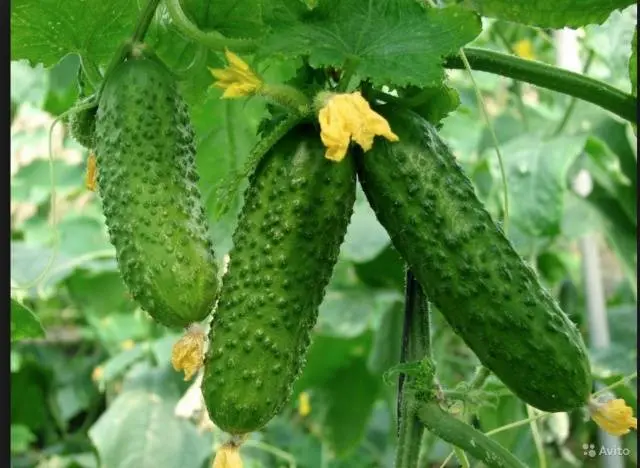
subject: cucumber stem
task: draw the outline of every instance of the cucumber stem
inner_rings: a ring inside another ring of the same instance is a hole
[[[80,56],[80,61],[81,69],[88,81],[92,89],[97,89],[103,79],[100,71],[96,64],[92,60],[85,56]]]
[[[473,427],[440,408],[433,388],[414,388],[412,380],[418,379],[417,386],[423,386],[434,382],[427,382],[423,376],[415,378],[401,373],[399,379],[398,406],[398,440],[395,468],[414,468],[418,466],[423,430],[418,424],[422,424],[433,434],[459,448],[458,452],[460,457],[466,458],[463,451],[468,453],[490,466],[510,468],[521,468],[526,466],[501,445]],[[411,272],[407,269],[405,296],[405,317],[401,357],[401,362],[430,360],[430,331],[428,298]],[[489,374],[489,369],[480,366],[472,382],[473,388],[479,388]]]
[[[105,74],[97,94],[97,100],[99,101],[101,95],[108,77],[115,68],[124,60],[131,50],[132,46],[137,43],[143,41],[160,1],[161,0],[149,0],[139,16],[131,38],[123,42],[114,55],[106,70]]]
[[[134,32],[131,38],[131,42],[135,43],[143,41],[160,1],[161,0],[149,0],[138,19]]]
[[[575,97],[594,104],[613,113],[630,122],[635,123],[637,119],[637,100],[635,96],[624,92],[604,82],[589,77],[540,62],[522,59],[514,56],[480,48],[463,48],[465,55],[472,69],[500,75],[527,82],[531,84]],[[465,69],[463,60],[459,55],[446,57],[444,67],[452,69]]]
[[[409,269],[407,269],[406,278],[404,323],[401,354],[401,362],[408,362],[417,361],[430,356],[430,338],[429,305],[428,300],[421,287]],[[396,468],[416,468],[418,461],[424,428],[417,415],[414,392],[409,391],[411,377],[400,372],[398,383],[397,415],[398,419],[398,442],[396,456]]]
[[[464,450],[478,460],[484,462],[487,466],[509,468],[522,468],[526,466],[504,447],[481,432],[440,408],[437,401],[433,400],[424,403],[419,407],[418,414],[420,419],[429,430],[442,439]]]
[[[186,15],[182,9],[179,0],[164,0],[165,5],[172,21],[175,25],[186,37],[211,49],[217,51],[222,51],[226,48],[233,50],[235,52],[243,52],[247,53],[255,50],[257,46],[256,41],[249,39],[238,39],[228,38],[215,31],[205,32],[199,29]]]
[[[263,83],[258,92],[258,94],[271,102],[280,106],[288,110],[301,115],[310,114],[312,102],[306,95],[296,88],[292,86],[284,84],[273,84]]]

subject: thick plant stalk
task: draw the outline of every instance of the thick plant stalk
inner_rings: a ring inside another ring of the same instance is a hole
[[[491,467],[514,468],[522,468],[526,466],[504,447],[481,432],[450,414],[441,409],[437,401],[433,400],[421,405],[418,411],[419,418],[430,431],[440,438],[462,449],[473,457]]]
[[[427,298],[411,271],[407,268],[406,279],[404,327],[401,355],[401,362],[410,362],[419,360],[430,355],[430,339],[429,306]],[[401,373],[399,377],[398,404],[397,410],[398,420],[398,444],[396,456],[396,468],[413,468],[417,466],[424,427],[417,415],[415,398],[412,393],[404,390],[411,384],[411,378]]]
[[[527,82],[534,85],[572,96],[594,104],[613,113],[626,120],[635,123],[637,119],[637,100],[635,96],[624,92],[604,82],[590,78],[579,73],[573,72],[532,60],[526,60],[511,55],[478,48],[463,48],[464,52],[472,69],[500,75]],[[464,63],[460,56],[456,55],[447,58],[444,64],[445,68],[464,69]]]
[[[466,452],[491,467],[523,468],[525,465],[498,443],[476,429],[440,408],[432,376],[422,370],[422,374],[406,376],[401,375],[399,380],[398,417],[399,436],[395,468],[417,468],[423,431],[418,426],[419,421],[436,436]],[[429,312],[428,299],[411,273],[408,269],[406,287],[405,327],[403,333],[402,362],[420,361],[425,362],[430,360]]]

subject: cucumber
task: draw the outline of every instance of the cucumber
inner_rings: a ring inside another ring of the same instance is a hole
[[[97,106],[96,106],[73,113],[69,116],[69,131],[72,137],[81,145],[88,149],[93,149],[95,145],[95,134],[96,122]]]
[[[197,183],[194,137],[186,105],[179,95],[170,71],[159,61],[142,58],[126,60],[108,76],[100,99],[96,120],[96,152],[98,171],[98,186],[111,241],[116,248],[117,260],[124,281],[136,301],[159,323],[171,327],[183,327],[205,318],[211,311],[218,289],[217,270],[206,217]]]
[[[580,333],[542,286],[533,270],[525,264],[476,196],[473,186],[431,124],[411,111],[384,105],[379,111],[388,121],[400,140],[394,144],[378,138],[370,152],[355,152],[359,180],[378,219],[388,232],[393,244],[409,265],[430,299],[485,366],[525,402],[543,411],[564,411],[583,406],[587,400],[591,389],[590,365]]]
[[[269,421],[282,407],[290,396],[293,383],[302,369],[312,329],[352,213],[355,197],[356,174],[352,157],[337,163],[324,159],[325,149],[314,126],[303,124],[289,131],[262,159],[251,177],[244,204],[233,239],[229,268],[224,277],[220,298],[212,320],[202,388],[204,397],[211,419],[218,427],[232,434],[242,434],[257,430]]]
[[[95,132],[97,105],[74,113],[69,116],[68,121],[70,135],[81,145],[88,149],[93,149],[95,145]],[[87,96],[89,85],[87,84],[81,66],[78,70],[78,99],[75,105],[87,103],[94,96]]]

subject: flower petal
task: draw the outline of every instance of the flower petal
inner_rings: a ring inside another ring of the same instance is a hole
[[[198,325],[192,325],[187,331],[173,346],[171,359],[173,368],[177,371],[184,371],[185,376],[184,379],[186,381],[191,379],[195,373],[199,370],[203,363],[204,357],[204,349],[205,337],[204,332]]]
[[[225,48],[225,55],[231,67],[240,70],[245,71],[249,71],[251,70],[248,64],[245,62],[237,55]]]
[[[223,445],[217,450],[212,468],[242,468],[243,466],[241,458],[239,452],[238,448],[227,444]]]
[[[627,434],[632,429],[637,429],[637,420],[633,415],[633,409],[626,405],[624,399],[613,399],[603,403],[592,401],[590,406],[592,419],[604,430],[609,433],[616,436]]]
[[[211,74],[216,80],[213,84],[214,87],[224,89],[223,98],[232,98],[248,96],[255,94],[262,85],[262,81],[240,57],[228,50],[225,50],[225,54],[228,61],[229,65],[223,69],[217,69],[209,68]]]

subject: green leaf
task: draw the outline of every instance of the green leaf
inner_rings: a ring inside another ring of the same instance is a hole
[[[568,276],[569,274],[568,268],[565,259],[560,255],[562,254],[551,250],[546,250],[539,254],[536,259],[536,269],[544,280],[550,285],[553,286],[557,284]]]
[[[621,11],[614,11],[602,25],[590,25],[585,27],[584,46],[592,51],[595,55],[605,66],[597,77],[611,85],[626,91],[628,90],[629,82],[628,68],[629,60],[632,50],[632,40],[636,26],[636,12],[637,6],[633,5]]]
[[[24,452],[29,448],[30,444],[36,441],[37,437],[30,431],[28,427],[20,424],[11,424],[10,429],[11,433],[10,435],[11,439],[10,449],[12,454]]]
[[[624,8],[634,3],[634,0],[611,0],[607,1],[597,0],[536,0],[526,1],[498,0],[467,0],[467,4],[481,15],[508,21],[547,28],[556,28],[571,27],[575,28],[589,24],[599,24],[605,21],[612,11]]]
[[[49,83],[49,73],[40,65],[32,67],[25,61],[12,61],[10,67],[10,76],[11,84],[10,86],[11,100],[17,104],[28,103],[36,107],[40,108],[44,102],[46,96]]]
[[[120,313],[132,313],[137,307],[135,303],[131,298],[118,271],[112,271],[95,273],[84,270],[76,270],[65,282],[66,288],[73,304],[85,315],[94,315],[98,317],[104,317]]]
[[[146,313],[142,314],[138,313],[133,314],[129,313],[122,314],[114,314],[101,318],[94,315],[87,315],[86,320],[92,328],[97,337],[110,351],[114,353],[122,348],[122,344],[128,340],[138,341],[143,340],[148,338],[152,320]]]
[[[423,88],[410,87],[402,91],[402,95],[406,97],[410,102],[410,107],[416,112],[438,128],[442,126],[441,121],[458,108],[460,104],[460,98],[457,90],[443,84],[439,86]]]
[[[301,376],[296,382],[294,388],[294,396],[304,390],[325,385],[343,367],[348,365],[351,360],[363,358],[369,354],[372,338],[372,332],[367,332],[353,338],[344,338],[314,334],[312,343],[306,357],[306,363]]]
[[[481,407],[478,411],[479,426],[483,432],[486,432],[527,417],[523,403],[516,397],[510,394],[498,396],[487,405]],[[530,430],[526,426],[508,431],[504,431],[493,436],[494,439],[506,448],[511,450],[515,449],[519,440]],[[504,392],[505,388],[502,384],[491,379],[484,385],[483,390],[489,392]]]
[[[208,68],[220,68],[223,63],[219,55],[192,41],[184,36],[169,19],[166,12],[166,7],[161,2],[156,15],[156,20],[151,23],[145,40],[152,48],[154,52],[178,77],[179,92],[191,108],[201,106],[206,99],[206,92],[214,80]]]
[[[323,434],[326,441],[338,457],[347,454],[359,443],[363,436],[381,387],[381,379],[371,374],[367,368],[366,359],[354,359],[349,365],[339,369],[327,383],[323,392],[327,401],[327,410],[323,423],[324,429]]]
[[[236,222],[236,216],[242,204],[242,191],[238,190],[237,196],[231,210],[218,220],[215,215],[219,204],[218,189],[224,181],[233,176],[242,169],[245,160],[257,140],[256,131],[259,123],[264,114],[264,103],[257,99],[243,100],[223,100],[219,98],[221,92],[212,90],[208,92],[206,99],[200,104],[192,108],[192,120],[197,137],[197,167],[200,178],[199,184],[209,221],[218,260],[231,249],[231,238]]]
[[[145,356],[146,350],[142,345],[137,345],[130,349],[119,353],[109,359],[100,366],[102,372],[98,374],[97,382],[101,391],[104,391],[105,385],[110,383],[116,379],[120,378],[123,374],[137,362],[141,360]]]
[[[326,335],[345,337],[353,337],[359,335],[369,328],[376,328],[384,313],[394,302],[403,297],[398,291],[388,290],[374,290],[358,285],[343,287],[334,284],[328,288],[325,298],[320,307],[317,325],[317,330]]]
[[[405,263],[400,255],[391,244],[387,244],[387,246],[375,257],[371,260],[361,263],[355,263],[354,268],[360,280],[367,285],[374,288],[383,288],[394,289],[402,291],[404,287],[405,277]]]
[[[586,166],[594,179],[600,185],[613,197],[617,199],[620,205],[631,222],[636,224],[637,220],[637,195],[635,190],[630,181],[622,171],[619,158],[608,146],[605,142],[596,137],[590,136],[587,141],[584,149],[589,158],[590,163]]]
[[[11,194],[12,200],[28,202],[38,205],[48,201],[51,191],[51,183],[49,161],[38,159],[20,168],[17,173],[11,180]],[[83,187],[84,181],[84,168],[80,165],[72,165],[58,160],[53,163],[57,197],[65,197]],[[39,143],[33,140],[24,142],[24,146],[30,146]],[[13,140],[14,145],[18,142]]]
[[[49,88],[43,108],[46,111],[56,116],[69,109],[75,102],[78,96],[78,86],[77,82],[78,70],[80,66],[80,57],[75,54],[69,54],[54,66],[49,72]]]
[[[501,148],[505,166],[510,200],[510,221],[525,233],[538,237],[559,235],[563,211],[563,201],[566,188],[566,175],[571,165],[584,148],[586,136],[564,136],[541,142],[539,137],[529,134],[509,142]]]
[[[28,308],[12,298],[11,301],[11,340],[12,342],[28,338],[44,337],[45,333],[38,317]]]
[[[341,247],[341,252],[342,258],[352,260],[356,262],[363,262],[371,260],[381,253],[384,248],[389,244],[389,235],[378,221],[375,214],[368,203],[360,187],[358,187],[356,202],[354,208],[344,241]]]
[[[33,63],[41,63],[47,68],[57,63],[61,58],[70,53],[76,53],[83,57],[88,57],[97,64],[107,63],[120,43],[133,33],[133,29],[138,11],[137,3],[130,0],[66,0],[62,2],[55,0],[19,0],[11,2],[11,56],[13,60],[26,59]]]
[[[262,43],[258,54],[263,57],[275,55],[290,58],[308,55],[310,64],[315,68],[332,66],[341,69],[347,64],[362,79],[370,79],[374,84],[432,86],[438,85],[445,79],[442,65],[443,57],[454,53],[477,36],[482,31],[478,16],[455,6],[439,9],[425,7],[413,0],[386,0],[365,2],[358,0],[325,0],[310,12],[299,0],[281,0],[273,8],[269,20],[273,31]]]
[[[183,11],[203,31],[216,31],[228,37],[244,38],[255,37],[263,33],[262,10],[262,1],[258,0],[180,0]]]
[[[384,315],[379,328],[376,333],[372,349],[368,361],[368,368],[374,374],[381,375],[400,361],[402,337],[402,333],[404,321],[404,308],[402,302],[397,302],[394,306],[389,308]]]
[[[53,386],[52,381],[52,372],[37,361],[31,356],[24,361],[19,372],[12,374],[10,379],[11,391],[11,423],[16,424],[23,424],[34,431],[51,428],[54,424],[51,412],[49,396]]]
[[[594,207],[600,216],[603,225],[603,229],[608,241],[620,262],[626,277],[636,296],[637,296],[637,228],[635,224],[631,222],[620,205],[619,201],[610,195],[595,180],[593,189],[586,199],[589,204]]]
[[[181,394],[180,388],[176,385],[172,370],[168,368],[150,369],[144,365],[133,369],[123,387],[123,391],[111,404],[89,431],[89,435],[99,452],[102,466],[129,468],[145,466],[171,466],[187,468],[200,468],[210,453],[210,437],[199,433],[191,422],[176,417],[174,413],[175,406]]]

